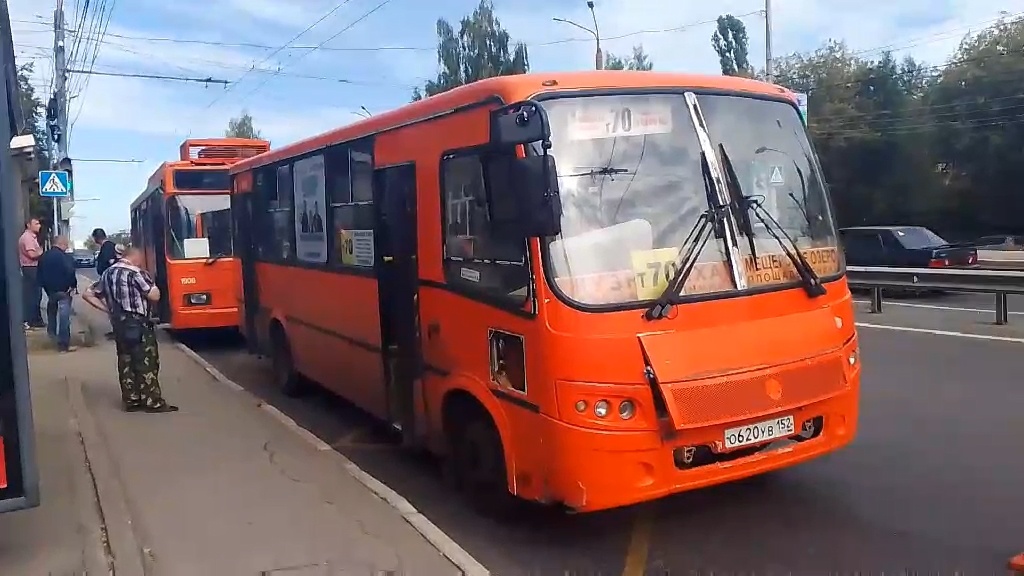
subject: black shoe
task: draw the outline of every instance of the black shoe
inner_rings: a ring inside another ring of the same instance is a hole
[[[153,407],[147,406],[143,407],[143,411],[147,413],[153,414],[160,413],[167,413],[176,412],[180,409],[176,406],[168,404],[164,404],[162,405]]]
[[[136,412],[140,412],[145,410],[145,406],[140,404],[125,404],[123,407],[124,411],[130,413]]]

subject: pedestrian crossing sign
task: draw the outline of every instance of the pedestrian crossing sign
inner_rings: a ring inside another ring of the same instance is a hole
[[[39,171],[40,196],[52,198],[64,198],[69,196],[71,191],[71,185],[68,171],[55,170]]]
[[[783,172],[781,166],[776,165],[771,167],[770,178],[770,184],[778,186],[784,184]]]

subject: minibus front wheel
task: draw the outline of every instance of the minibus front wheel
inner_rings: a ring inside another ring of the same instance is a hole
[[[512,512],[517,500],[509,493],[503,446],[498,431],[488,415],[482,409],[474,407],[467,413],[459,414],[458,425],[449,429],[450,455],[450,471],[457,486],[469,499],[474,508],[488,517],[503,517]]]

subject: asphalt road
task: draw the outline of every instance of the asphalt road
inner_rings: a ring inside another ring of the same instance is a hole
[[[393,448],[369,419],[341,400],[321,391],[297,400],[279,395],[269,383],[269,361],[243,353],[237,336],[218,333],[184,339],[223,373],[275,406],[400,493],[497,575],[598,574],[632,576],[644,573],[775,573],[798,574],[869,572],[1002,573],[1008,558],[1024,549],[1024,490],[1024,463],[1018,458],[1024,433],[1024,386],[1020,381],[1024,336],[1024,298],[1010,297],[1010,325],[994,326],[993,299],[985,295],[953,294],[935,297],[887,299],[882,314],[870,314],[866,297],[859,296],[858,315],[864,367],[859,437],[849,448],[816,461],[762,478],[681,495],[626,509],[587,515],[567,515],[525,506],[515,521],[499,524],[479,517],[442,483],[434,461]]]
[[[995,327],[987,298],[956,296],[895,301],[880,314],[859,313],[864,368],[860,433],[853,445],[834,455],[763,478],[682,495],[631,508],[589,515],[566,515],[524,507],[519,519],[502,525],[478,517],[442,484],[434,462],[394,448],[375,432],[372,423],[342,401],[320,392],[299,400],[282,397],[271,388],[268,362],[237,350],[238,340],[222,334],[187,341],[226,375],[273,404],[404,496],[497,575],[586,573],[629,576],[642,573],[633,565],[646,566],[650,573],[793,573],[926,571],[993,574],[1004,571],[1006,559],[1024,548],[1024,490],[1024,465],[1018,457],[1024,435],[1024,387],[1019,378],[1024,340],[1024,300],[1012,300],[1010,326]]]

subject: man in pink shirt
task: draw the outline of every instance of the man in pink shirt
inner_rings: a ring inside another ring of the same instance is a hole
[[[38,261],[43,253],[38,240],[38,234],[42,226],[38,219],[34,218],[27,222],[25,230],[19,239],[18,245],[22,279],[24,306],[25,329],[43,328],[45,324],[42,318],[41,305],[42,291],[38,283],[37,274]]]

